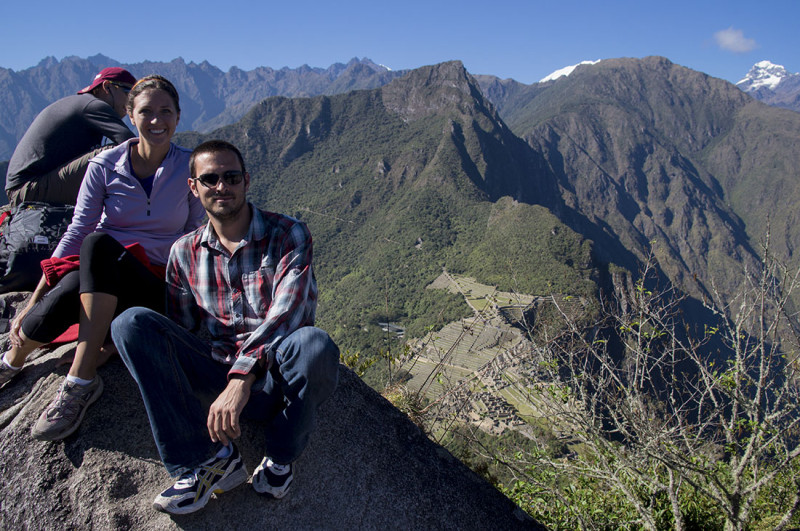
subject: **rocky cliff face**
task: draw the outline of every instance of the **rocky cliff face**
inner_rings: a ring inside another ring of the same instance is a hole
[[[0,455],[3,465],[0,469],[0,528],[9,529],[370,529],[527,529],[539,527],[500,493],[427,437],[407,418],[345,368],[340,366],[340,384],[334,395],[323,406],[318,430],[298,463],[292,492],[283,501],[265,500],[246,484],[211,501],[205,509],[193,515],[174,518],[151,509],[152,498],[171,483],[158,457],[138,389],[117,357],[99,370],[106,386],[103,396],[90,409],[79,431],[60,443],[37,442],[30,437],[31,426],[54,393],[66,370],[56,365],[62,355],[72,355],[74,343],[49,351],[38,351],[15,381],[0,390]],[[249,471],[260,461],[260,425],[246,422],[239,443]],[[25,298],[19,294],[7,294],[5,300],[14,305]]]
[[[386,110],[408,122],[429,117],[444,117],[448,119],[442,131],[436,154],[426,170],[427,174],[447,175],[457,168],[463,171],[477,188],[492,202],[503,196],[509,196],[528,203],[544,203],[558,195],[553,184],[545,177],[543,159],[516,136],[512,132],[501,119],[494,106],[484,95],[477,80],[470,75],[458,60],[417,69],[379,89]]]
[[[742,277],[743,266],[753,268],[770,218],[775,251],[789,259],[799,244],[792,204],[797,171],[793,171],[800,116],[755,102],[732,84],[674,64],[663,58],[651,57],[643,59],[615,59],[577,68],[569,77],[525,87],[483,79],[483,87],[500,97],[500,114],[512,130],[543,156],[559,186],[565,206],[583,217],[578,228],[596,241],[600,258],[628,266],[621,248],[643,259],[652,247],[664,273],[676,284],[695,296],[709,296],[712,279],[723,294],[736,290]]]

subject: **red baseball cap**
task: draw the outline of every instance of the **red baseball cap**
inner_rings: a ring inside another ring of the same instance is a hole
[[[108,67],[100,71],[95,77],[90,85],[78,91],[78,94],[88,93],[89,92],[101,84],[104,80],[112,81],[130,86],[133,86],[137,80],[131,73],[124,69],[119,67]]]

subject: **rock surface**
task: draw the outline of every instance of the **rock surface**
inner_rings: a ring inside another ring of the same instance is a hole
[[[212,499],[202,512],[175,518],[151,509],[152,498],[172,482],[160,462],[138,390],[118,356],[100,369],[105,385],[104,395],[91,407],[77,433],[58,443],[34,441],[30,436],[31,426],[54,394],[68,367],[57,362],[74,351],[74,342],[49,351],[42,349],[32,354],[21,375],[0,391],[0,462],[0,529],[487,529],[525,529],[540,528],[515,505],[442,448],[429,440],[411,421],[346,368],[340,365],[340,384],[333,396],[323,405],[318,429],[298,463],[292,491],[284,500],[272,501],[258,496],[248,484]],[[249,471],[260,461],[260,425],[246,422],[239,443]],[[19,304],[24,297],[15,293],[2,296],[9,304]],[[7,334],[1,335],[0,345],[7,344]]]

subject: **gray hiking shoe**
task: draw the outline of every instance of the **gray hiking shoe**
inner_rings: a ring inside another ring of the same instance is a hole
[[[2,387],[21,372],[21,368],[16,370],[9,367],[0,359],[0,388]]]
[[[53,441],[63,439],[77,430],[89,405],[96,401],[103,392],[103,381],[97,374],[91,384],[84,386],[68,382],[65,378],[55,398],[42,413],[32,430],[32,435],[35,439],[45,441]]]

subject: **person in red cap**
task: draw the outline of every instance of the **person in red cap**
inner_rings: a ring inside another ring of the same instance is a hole
[[[5,190],[12,207],[24,201],[40,201],[63,204],[75,204],[79,189],[89,161],[94,156],[111,145],[100,147],[105,137],[115,146],[135,136],[122,120],[126,113],[127,94],[136,82],[135,77],[123,68],[110,67],[101,70],[90,84],[75,95],[68,96],[53,103],[39,113],[18,144],[9,163],[6,179]]]

